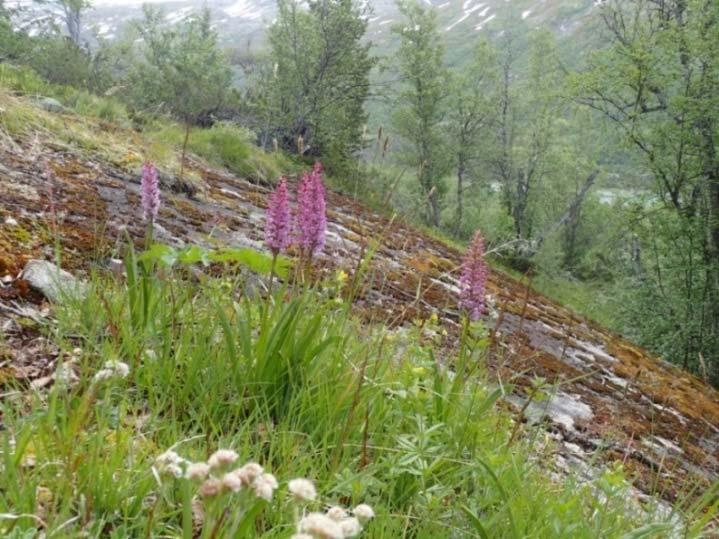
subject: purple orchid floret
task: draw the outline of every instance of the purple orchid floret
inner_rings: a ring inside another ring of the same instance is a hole
[[[324,248],[326,230],[327,226],[325,192],[322,175],[322,167],[320,163],[315,163],[312,172],[304,174],[299,182],[297,195],[296,230],[296,241],[301,250],[310,256],[318,254]]]
[[[157,217],[160,205],[160,194],[158,178],[158,173],[153,163],[149,162],[145,162],[142,166],[141,189],[141,200],[143,211],[143,215],[144,219],[154,221]]]
[[[290,225],[291,227],[289,197],[286,178],[282,177],[279,182],[275,190],[270,196],[266,214],[265,243],[275,256],[286,249],[290,242]]]
[[[485,292],[488,270],[484,257],[485,253],[484,240],[480,231],[477,231],[463,259],[461,267],[459,302],[459,308],[467,313],[470,320],[475,321],[479,319],[484,312],[485,306]]]

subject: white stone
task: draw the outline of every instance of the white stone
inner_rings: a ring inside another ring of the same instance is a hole
[[[593,413],[590,406],[580,400],[578,396],[562,393],[550,396],[547,401],[533,401],[526,409],[524,414],[530,422],[535,423],[540,422],[544,416],[548,417],[554,422],[561,425],[568,431],[573,431],[575,420],[580,420],[587,421],[592,419]]]
[[[85,285],[71,274],[48,261],[42,260],[30,260],[26,265],[21,275],[23,279],[27,280],[31,287],[39,291],[52,302],[58,302],[66,298],[77,298],[83,296],[85,292]]]

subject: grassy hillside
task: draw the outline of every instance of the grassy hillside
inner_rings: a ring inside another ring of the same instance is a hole
[[[247,296],[247,285],[233,274],[192,285],[178,272],[159,278],[155,271],[137,270],[148,275],[125,283],[97,277],[85,301],[67,304],[56,312],[52,341],[77,379],[55,383],[49,390],[24,393],[27,397],[5,408],[3,512],[16,515],[5,523],[5,534],[41,527],[59,537],[96,536],[124,537],[173,536],[190,527],[204,530],[203,536],[230,537],[236,525],[254,529],[258,536],[288,537],[296,511],[287,494],[287,480],[302,476],[314,480],[321,497],[306,507],[317,511],[333,505],[371,504],[378,517],[367,526],[366,537],[394,537],[410,534],[416,537],[616,537],[652,522],[667,522],[665,515],[627,511],[624,498],[627,487],[620,469],[606,471],[595,481],[579,485],[574,478],[551,481],[545,474],[542,452],[551,452],[551,443],[542,442],[534,449],[527,440],[512,440],[512,420],[494,407],[498,392],[487,385],[480,371],[452,373],[432,362],[432,345],[422,345],[421,329],[397,336],[381,328],[365,327],[348,317],[344,304],[314,290],[278,292],[274,304]],[[193,462],[204,461],[219,448],[230,448],[240,454],[240,462],[257,461],[278,478],[281,486],[269,504],[245,493],[203,498],[204,517],[193,501],[198,485],[162,474],[157,458],[169,448]],[[100,367],[122,360],[130,374],[99,380]],[[472,339],[462,354],[473,364],[483,356],[484,345]],[[182,520],[189,503],[195,516]],[[668,531],[672,523],[650,529]]]
[[[189,247],[180,253],[161,247],[141,254],[142,222],[124,222],[126,234],[137,234],[137,242],[102,242],[104,226],[83,245],[71,241],[72,218],[82,216],[100,176],[132,181],[144,156],[155,158],[163,174],[166,208],[193,236],[221,246],[220,238],[253,239],[224,235],[221,221],[205,236],[203,217],[192,214],[213,195],[235,201],[236,216],[254,220],[252,210],[208,182],[208,163],[261,183],[302,166],[254,147],[242,131],[226,126],[192,133],[189,185],[178,185],[176,176],[181,129],[167,121],[140,125],[112,101],[45,86],[28,74],[0,65],[0,143],[2,147],[0,256],[5,274],[38,253],[57,253],[63,265],[87,276],[87,288],[82,297],[69,297],[45,310],[36,294],[21,294],[18,282],[2,287],[0,357],[9,359],[0,372],[3,428],[0,433],[0,529],[4,537],[230,537],[291,537],[302,513],[369,504],[377,516],[365,524],[361,537],[524,537],[568,538],[700,536],[716,494],[679,489],[674,510],[652,498],[637,497],[621,464],[574,471],[556,466],[557,442],[542,427],[519,423],[504,400],[516,385],[527,383],[524,373],[498,381],[487,376],[493,342],[482,322],[458,332],[457,323],[420,310],[399,328],[361,314],[373,310],[366,269],[379,251],[387,230],[367,231],[378,243],[364,252],[349,275],[321,263],[304,283],[271,286],[266,254]],[[218,479],[238,465],[256,461],[279,481],[238,485],[224,477],[224,487],[173,476],[192,464],[234,457],[233,453],[211,456],[220,448],[236,451],[238,461],[213,468]],[[47,206],[47,193],[28,194],[15,179],[26,171],[23,153],[30,151],[68,179],[56,200],[62,223],[55,222],[55,208],[40,221],[27,216]],[[319,495],[313,500],[293,500],[288,481],[302,477],[312,479]],[[556,388],[537,378],[528,387],[537,403],[550,398]],[[68,109],[60,114],[39,107],[36,94],[57,96]],[[137,199],[126,195],[111,218],[137,214]],[[108,271],[107,258],[122,258],[123,267]],[[417,284],[399,292],[412,296],[423,289]],[[167,234],[178,231],[161,219]],[[331,526],[324,537],[339,537]]]

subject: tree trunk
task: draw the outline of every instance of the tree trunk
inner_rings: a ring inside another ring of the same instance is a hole
[[[179,180],[182,185],[184,177],[184,168],[186,155],[186,151],[189,139],[190,131],[190,123],[186,121],[185,124],[185,134],[182,148],[182,152],[181,159]]]
[[[463,186],[465,170],[465,165],[463,157],[460,156],[458,161],[457,178],[457,203],[455,236],[460,234],[463,216]]]
[[[70,38],[75,45],[79,47],[80,45],[81,17],[81,8],[66,4],[63,5],[66,26]]]
[[[433,189],[430,194],[429,201],[430,205],[431,213],[432,224],[438,229],[440,225],[440,217],[439,198],[436,189]]]
[[[530,186],[530,176],[522,170],[518,170],[517,179],[513,214],[516,237],[517,240],[526,239],[530,239],[525,237],[527,235],[526,226],[528,201]]]
[[[704,252],[706,303],[709,311],[702,324],[700,338],[699,349],[717,348],[719,331],[719,159],[717,155],[713,137],[714,127],[709,121],[705,120],[701,125],[705,159],[704,166],[704,175],[706,203],[705,230],[705,245]],[[719,380],[719,356],[715,355],[709,358],[712,379]],[[710,340],[709,346],[701,341]]]
[[[537,247],[541,246],[545,239],[553,232],[561,226],[568,223],[579,214],[579,210],[585,197],[599,174],[599,170],[594,170],[589,175],[581,188],[560,218],[558,219],[548,227],[544,231],[537,239]]]

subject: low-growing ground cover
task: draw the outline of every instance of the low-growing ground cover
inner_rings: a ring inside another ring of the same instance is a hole
[[[0,525],[8,537],[27,537],[39,529],[53,537],[232,537],[289,537],[302,510],[324,511],[335,505],[351,508],[366,502],[377,516],[365,526],[364,537],[619,537],[639,527],[658,536],[677,524],[679,516],[640,511],[630,500],[620,467],[594,481],[580,485],[571,478],[551,481],[545,475],[542,451],[551,451],[552,442],[513,438],[513,421],[495,406],[503,388],[487,385],[482,365],[488,348],[482,324],[470,326],[452,367],[436,362],[428,332],[442,330],[436,321],[400,334],[353,320],[341,295],[342,275],[309,288],[277,289],[272,298],[261,297],[262,284],[244,272],[194,278],[184,268],[162,269],[148,257],[138,264],[128,255],[127,279],[96,275],[83,299],[69,299],[57,311],[57,322],[47,328],[65,360],[52,386],[47,390],[20,391],[4,399]],[[222,494],[208,493],[200,484],[173,476],[160,456],[169,449],[192,462],[206,462],[218,448],[236,451],[240,463],[256,461],[277,478],[280,486],[268,500],[258,498],[250,487]],[[315,501],[297,502],[288,493],[288,479],[311,478],[319,494]]]

